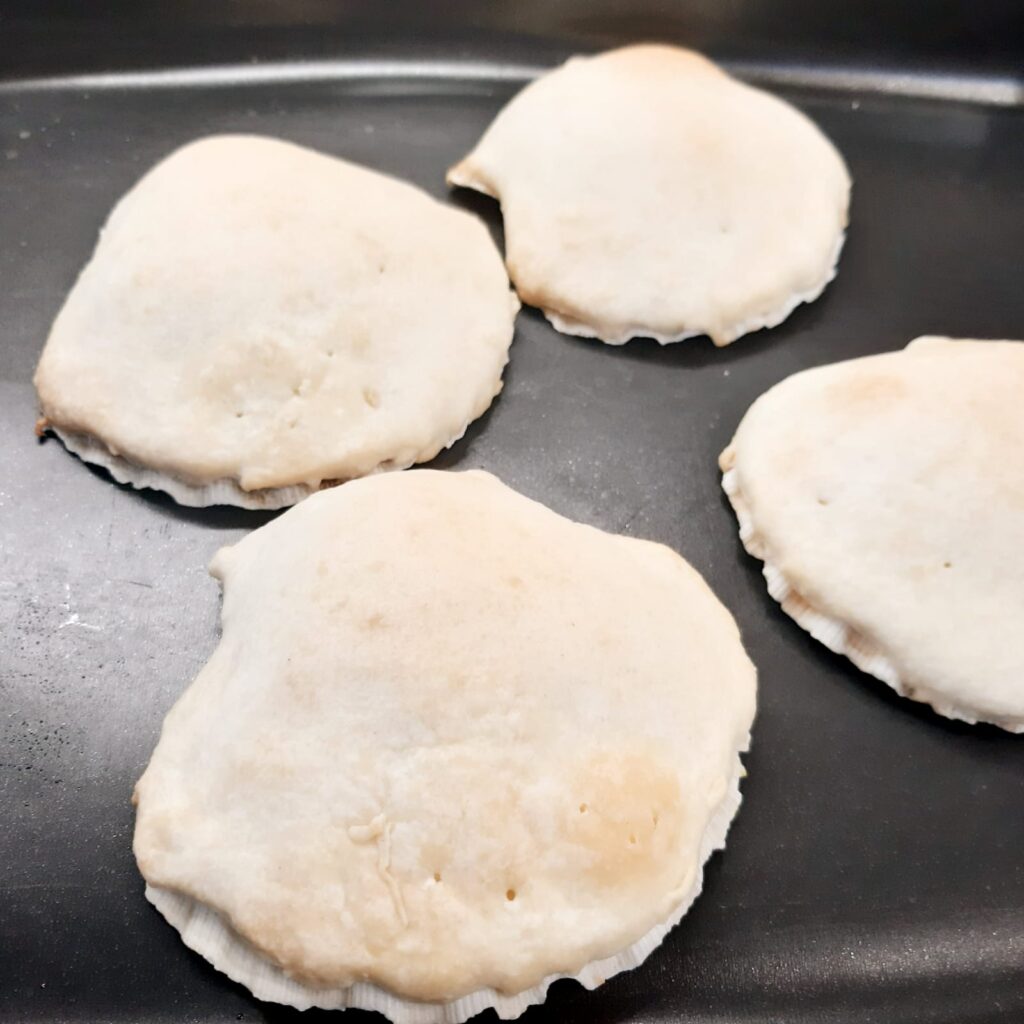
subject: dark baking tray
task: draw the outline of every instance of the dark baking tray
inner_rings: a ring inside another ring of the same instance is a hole
[[[910,82],[871,70],[777,68],[762,59],[759,74],[792,83],[783,92],[818,121],[843,150],[855,179],[853,223],[839,276],[817,303],[798,309],[784,325],[716,351],[705,338],[664,348],[643,340],[618,349],[558,335],[531,309],[521,315],[504,392],[489,413],[436,466],[483,467],[570,517],[668,543],[693,562],[735,614],[761,676],[761,700],[743,805],[724,855],[712,859],[699,903],[648,962],[592,993],[562,981],[527,1021],[853,1022],[962,1024],[1024,1021],[1024,737],[952,723],[902,699],[809,639],[768,597],[757,564],[742,553],[714,462],[748,404],[764,389],[800,368],[902,346],[917,334],[1024,337],[1024,118],[1013,82],[920,75]],[[180,508],[158,494],[125,489],[32,434],[35,406],[30,377],[48,328],[113,202],[151,163],[197,134],[252,130],[281,136],[400,175],[445,198],[444,168],[466,151],[527,72],[518,62],[491,63],[491,54],[449,53],[447,63],[360,62],[235,68],[72,82],[28,80],[24,51],[7,50],[19,72],[0,85],[0,1018],[6,1021],[294,1021],[297,1012],[257,1002],[206,965],[146,903],[132,857],[130,792],[153,747],[162,717],[214,647],[219,591],[203,568],[215,550],[268,519],[267,514]],[[497,206],[467,193],[449,199],[477,211],[501,238]],[[928,92],[986,102],[927,101],[906,94]],[[73,33],[63,32],[60,53],[73,51]]]

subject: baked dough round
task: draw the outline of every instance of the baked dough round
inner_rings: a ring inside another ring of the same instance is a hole
[[[165,489],[183,504],[231,503],[251,507],[282,507],[332,482],[426,461],[457,440],[500,390],[518,305],[495,247],[481,221],[391,177],[282,141],[249,135],[205,138],[179,149],[153,169],[115,206],[98,244],[54,324],[35,377],[44,420],[81,458],[104,465],[120,481]]]
[[[448,172],[448,181],[498,197],[504,215],[508,269],[521,299],[541,308],[557,329],[619,345],[638,334],[666,343],[705,333],[722,346],[748,332],[779,323],[801,302],[814,300],[833,276],[847,221],[850,180],[841,156],[810,120],[784,101],[735,80],[697,53],[669,46],[641,45],[570,61],[526,87],[502,110],[471,153]]]
[[[576,976],[590,986],[646,957],[697,896],[705,857],[721,845],[738,802],[739,753],[746,748],[755,704],[755,674],[730,615],[693,569],[669,548],[572,523],[484,474],[415,470],[366,478],[314,496],[216,556],[211,571],[224,583],[223,638],[207,664],[167,717],[158,746],[136,789],[135,853],[151,899],[194,947],[261,997],[304,1006],[377,1008],[396,1021],[457,1021],[490,1005],[510,1017],[540,1000],[555,977]]]
[[[741,539],[749,553],[762,560],[771,595],[813,636],[908,697],[928,703],[941,714],[969,722],[986,721],[1016,732],[1024,731],[1024,560],[1024,342],[918,338],[904,350],[800,372],[771,389],[753,404],[721,459],[725,489],[738,515]]]

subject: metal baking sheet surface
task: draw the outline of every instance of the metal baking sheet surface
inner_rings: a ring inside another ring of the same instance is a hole
[[[436,466],[486,469],[568,517],[667,543],[693,562],[736,615],[760,672],[761,700],[742,811],[693,911],[644,965],[592,993],[562,981],[526,1021],[601,1022],[975,1024],[1024,1020],[1024,738],[948,722],[889,691],[807,637],[768,597],[757,563],[743,555],[715,462],[748,404],[769,386],[803,367],[900,347],[922,332],[999,338],[1024,336],[1024,115],[1011,94],[976,105],[885,95],[854,78],[847,89],[790,87],[784,93],[819,122],[843,150],[855,179],[852,228],[835,283],[781,326],[718,351],[704,338],[664,348],[645,340],[617,349],[556,334],[534,310],[520,316],[504,392],[494,406]],[[299,1020],[297,1012],[257,1002],[190,952],[144,899],[131,852],[131,790],[155,743],[161,720],[216,644],[219,594],[204,568],[215,550],[268,519],[266,514],[179,508],[160,494],[128,490],[34,435],[32,371],[48,329],[114,201],[154,162],[196,135],[226,131],[267,132],[393,173],[479,213],[500,237],[496,204],[444,188],[444,169],[467,150],[527,72],[517,67],[391,64],[336,66],[330,74],[210,75],[5,85],[0,90],[0,1019],[7,1021],[213,1022]]]

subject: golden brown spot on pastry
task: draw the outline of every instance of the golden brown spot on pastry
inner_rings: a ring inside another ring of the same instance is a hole
[[[879,372],[863,372],[846,376],[830,384],[831,399],[839,406],[858,407],[865,405],[875,406],[898,402],[906,397],[908,389],[906,382],[896,375]]]
[[[380,398],[378,392],[372,388],[364,388],[362,392],[362,397],[367,406],[375,409],[379,407],[380,403]]]
[[[679,844],[683,818],[682,795],[677,778],[652,754],[627,751],[599,755],[585,764],[574,779],[574,789],[589,796],[567,820],[566,837],[585,853],[580,871],[598,885],[620,885],[649,878],[653,873],[680,860]],[[652,815],[652,805],[660,809]]]
[[[382,613],[377,612],[369,616],[365,621],[365,627],[369,630],[373,630],[383,628],[385,625],[385,619]]]
[[[506,901],[513,902],[517,898],[517,894],[515,888],[509,888],[506,892]]]
[[[442,879],[441,872],[435,871],[433,875],[433,879],[435,883],[441,883]]]
[[[510,588],[517,589],[523,587],[523,580],[518,576],[514,575],[509,577],[507,582]]]

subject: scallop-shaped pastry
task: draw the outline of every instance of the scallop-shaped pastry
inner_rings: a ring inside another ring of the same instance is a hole
[[[541,1000],[553,979],[569,975],[592,987],[647,957],[700,891],[703,862],[723,841],[739,801],[738,780],[755,706],[755,675],[732,618],[693,569],[669,548],[571,522],[506,487],[489,474],[416,470],[367,478],[314,496],[216,556],[211,570],[224,584],[223,635],[212,657],[167,717],[158,746],[136,789],[135,853],[151,900],[191,947],[261,998],[304,1007],[365,1007],[399,1022],[458,1022],[491,1005],[508,1018]]]
[[[194,141],[158,164],[116,206],[87,265],[54,323],[35,377],[43,417],[40,426],[56,432],[71,451],[106,468],[121,482],[164,489],[185,505],[223,503],[270,508],[290,504],[326,484],[428,460],[459,438],[500,389],[518,306],[497,251],[481,221],[391,177],[283,141],[252,136],[223,136]]]
[[[780,99],[737,81],[697,53],[669,46],[641,45],[571,60],[527,86],[498,115],[471,153],[449,171],[448,182],[474,188],[500,199],[505,225],[508,269],[521,299],[541,308],[557,329],[618,345],[639,334],[666,343],[705,333],[722,346],[746,333],[781,322],[798,303],[815,299],[834,275],[847,221],[850,181],[843,159],[809,118]]]
[[[1024,342],[919,338],[902,351],[857,359],[795,374],[771,389],[753,404],[721,458],[724,486],[739,518],[741,539],[750,553],[763,561],[770,594],[813,636],[909,698],[928,703],[941,714],[970,722],[990,722],[1016,732],[1024,731],[1024,420]]]

